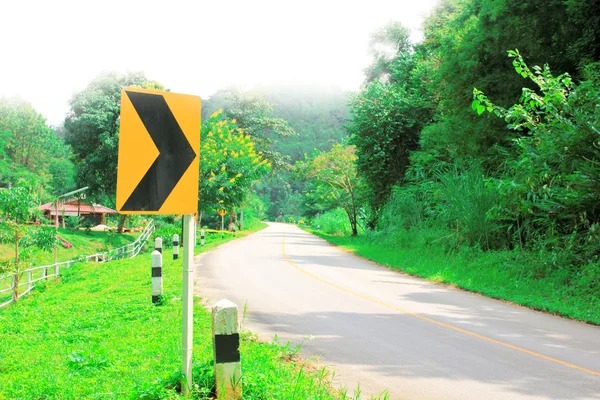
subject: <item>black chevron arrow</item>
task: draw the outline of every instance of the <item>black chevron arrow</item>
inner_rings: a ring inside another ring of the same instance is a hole
[[[183,175],[195,158],[196,154],[185,136],[162,95],[125,91],[158,150],[159,154],[157,158],[140,181],[121,209],[123,211],[158,211],[166,200]]]

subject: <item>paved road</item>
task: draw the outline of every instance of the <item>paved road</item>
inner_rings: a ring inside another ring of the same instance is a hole
[[[338,382],[352,389],[359,383],[363,393],[374,395],[388,388],[391,399],[600,399],[600,328],[558,318],[407,276],[351,255],[294,226],[272,223],[267,229],[240,240],[228,243],[196,260],[197,294],[215,301],[225,297],[237,303],[241,310],[247,304],[247,319],[243,325],[267,340],[277,334],[281,341],[302,342],[302,354],[335,368]]]

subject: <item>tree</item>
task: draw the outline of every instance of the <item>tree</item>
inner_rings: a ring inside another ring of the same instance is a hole
[[[265,158],[277,168],[285,168],[287,164],[287,159],[279,153],[273,150],[272,146],[274,138],[279,139],[290,136],[295,136],[296,132],[289,126],[288,122],[281,118],[277,118],[273,116],[273,105],[257,92],[244,92],[235,89],[231,89],[217,94],[211,97],[211,101],[215,103],[221,103],[225,114],[230,119],[236,121],[237,125],[241,128],[248,134],[252,136],[256,146],[257,151],[261,151]]]
[[[53,191],[53,186],[48,184],[54,175],[48,171],[49,165],[58,160],[68,159],[71,151],[46,123],[45,118],[34,109],[31,104],[19,98],[2,98],[0,102],[0,183],[5,185],[9,183],[15,185],[25,182],[31,187],[42,192],[44,188]]]
[[[121,90],[125,87],[134,86],[151,89],[163,90],[165,88],[156,82],[147,80],[142,73],[117,74],[116,71],[102,74],[92,81],[86,89],[75,94],[70,101],[70,110],[64,122],[65,141],[72,147],[77,168],[77,185],[82,186],[89,186],[88,196],[103,201],[107,201],[115,207],[116,174],[117,164],[120,105]]]
[[[319,152],[313,157],[297,163],[295,167],[298,175],[304,179],[307,183],[309,191],[306,197],[312,208],[319,211],[326,211],[340,207],[344,209],[348,217],[353,236],[358,235],[358,210],[360,206],[358,196],[360,192],[361,182],[357,175],[355,164],[357,159],[355,154],[356,148],[352,146],[337,144],[329,152]]]
[[[371,35],[369,43],[369,51],[373,59],[371,65],[365,70],[366,80],[368,82],[379,80],[387,81],[390,77],[392,72],[390,68],[399,55],[411,52],[412,48],[409,37],[410,31],[400,23],[395,21],[389,23],[376,31]]]
[[[419,135],[423,127],[431,121],[433,103],[424,83],[425,66],[420,53],[398,55],[395,62],[390,66],[391,78],[388,84],[377,80],[366,84],[358,95],[351,100],[350,107],[351,120],[347,127],[351,134],[350,143],[356,146],[357,164],[358,172],[367,184],[369,191],[368,197],[372,212],[369,226],[374,227],[382,206],[390,195],[392,186],[402,179],[409,165],[409,154],[418,148]]]
[[[252,183],[268,173],[272,164],[264,158],[262,151],[256,151],[254,139],[237,125],[235,120],[223,118],[222,110],[218,110],[207,119],[203,121],[201,136],[199,198],[198,208],[201,216],[206,211],[228,210],[232,212],[242,206],[249,192]]]
[[[14,187],[0,190],[0,242],[14,244],[14,258],[0,260],[0,271],[14,274],[13,287],[13,302],[18,301],[18,283],[21,272],[25,266],[30,265],[33,247],[48,251],[52,249],[55,241],[54,230],[44,227],[34,230],[27,228],[26,224],[34,214],[38,203],[36,196],[24,187]]]
[[[123,75],[115,72],[101,74],[89,84],[87,88],[73,96],[70,102],[71,109],[64,122],[65,138],[66,142],[72,146],[77,170],[77,186],[88,186],[89,197],[111,204],[115,207],[119,125],[121,90],[126,87],[133,86],[149,89],[165,90],[162,85],[154,81],[149,81],[140,73],[128,73]],[[123,231],[127,216],[122,214],[119,224],[119,232]]]

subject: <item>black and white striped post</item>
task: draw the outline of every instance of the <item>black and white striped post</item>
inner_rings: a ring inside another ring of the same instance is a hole
[[[179,236],[178,234],[174,234],[173,239],[173,260],[177,260],[179,255]]]
[[[202,228],[201,233],[201,237],[200,235],[201,239],[201,246],[204,246],[205,244],[205,232]]]
[[[157,237],[155,240],[155,251],[157,251],[162,254],[162,239],[161,237]]]
[[[214,356],[214,370],[217,395],[217,399],[242,399],[241,371],[241,364],[239,348],[238,311],[237,305],[226,299],[222,299],[213,306],[212,311],[213,338]]]
[[[152,303],[155,304],[159,302],[161,297],[163,293],[162,270],[162,254],[158,250],[152,251]]]

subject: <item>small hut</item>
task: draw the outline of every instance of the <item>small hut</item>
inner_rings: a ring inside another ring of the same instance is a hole
[[[105,216],[108,215],[116,214],[116,211],[102,205],[96,204],[89,204],[77,198],[74,198],[63,201],[59,201],[58,206],[58,210],[56,208],[56,202],[52,202],[41,205],[39,209],[43,211],[45,217],[54,221],[58,212],[58,219],[64,223],[64,217],[75,216],[83,217],[97,225],[105,223]]]

